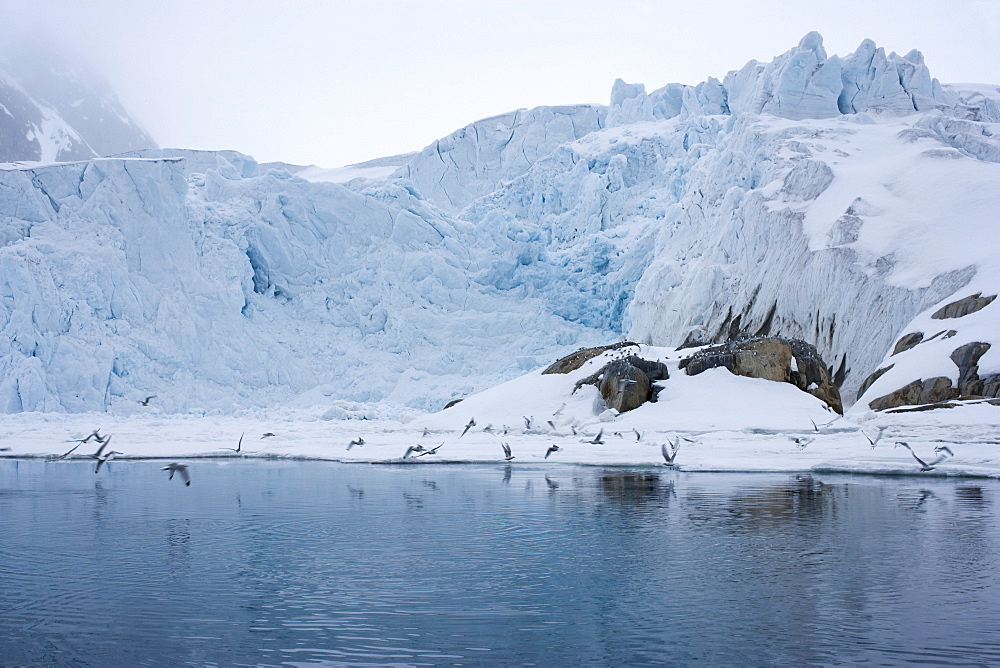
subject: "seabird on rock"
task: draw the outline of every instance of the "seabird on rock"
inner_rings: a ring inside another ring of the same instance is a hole
[[[466,424],[464,429],[462,433],[459,438],[463,437],[469,430],[472,427],[476,425],[475,419],[474,418],[470,418],[469,422]]]
[[[509,462],[515,457],[512,455],[510,446],[505,442],[500,442],[505,455],[505,460]]]
[[[544,457],[546,459],[554,452],[561,450],[561,449],[558,445],[554,444],[547,449],[547,450]]]
[[[175,473],[179,473],[186,486],[190,486],[191,484],[187,465],[174,462],[160,469],[162,470],[171,472],[170,473],[168,480],[172,480]]]

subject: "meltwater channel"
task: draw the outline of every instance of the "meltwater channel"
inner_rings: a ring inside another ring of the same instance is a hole
[[[0,665],[363,664],[425,665],[540,664],[550,665],[852,663],[1000,664],[1000,480],[769,474],[693,474],[650,468],[443,465],[377,466],[304,461],[192,460],[190,488],[167,478],[162,461],[111,461],[99,475],[85,462],[0,460]]]

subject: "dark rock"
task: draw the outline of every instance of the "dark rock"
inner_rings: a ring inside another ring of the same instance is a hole
[[[958,392],[963,395],[982,395],[984,383],[978,376],[978,360],[991,348],[990,344],[981,342],[972,342],[955,349],[950,357],[959,369]]]
[[[638,407],[650,399],[652,386],[650,378],[638,367],[625,359],[612,361],[604,367],[604,372],[598,389],[607,406],[622,413]]]
[[[889,366],[878,369],[867,377],[862,383],[858,391],[858,395],[859,399],[875,381],[895,366],[891,363]]]
[[[771,337],[734,340],[699,351],[680,363],[688,375],[695,375],[711,368],[724,367],[736,375],[760,378],[780,382],[788,382],[822,400],[837,412],[843,414],[843,407],[839,390],[831,380],[829,369],[813,346],[802,341]],[[791,364],[794,358],[795,364],[794,371]]]
[[[935,377],[925,380],[916,380],[888,394],[869,402],[869,407],[874,410],[882,410],[907,405],[930,404],[943,402],[959,397],[959,391],[952,386],[952,380],[946,377]]]
[[[573,392],[585,385],[594,385],[598,388],[607,406],[616,410],[620,413],[631,410],[648,401],[655,401],[657,390],[653,385],[655,381],[669,379],[668,369],[664,363],[646,360],[634,355],[629,356],[611,361],[594,373],[576,383]]]
[[[945,319],[962,317],[980,310],[995,300],[997,295],[982,297],[980,292],[972,295],[948,304],[942,307],[931,316],[934,319]]]
[[[589,360],[609,350],[617,350],[627,347],[636,347],[638,344],[631,342],[618,342],[618,343],[590,348],[584,348],[577,351],[556,361],[544,370],[542,374],[551,374],[558,373],[562,374],[569,373],[581,367]]]
[[[461,397],[460,399],[454,399],[448,402],[444,407],[444,409],[447,409],[456,405],[462,401]]]
[[[891,355],[895,355],[913,348],[923,341],[923,332],[915,332],[904,335],[897,341]]]

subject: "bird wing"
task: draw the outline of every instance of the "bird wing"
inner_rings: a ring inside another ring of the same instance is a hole
[[[660,446],[662,455],[666,462],[668,464],[672,463],[672,456],[669,455],[667,451],[666,444],[662,442]]]
[[[81,442],[59,457],[57,458],[61,459],[65,458],[77,449],[85,441],[81,441]]]
[[[908,450],[910,450],[912,456],[921,466],[925,468],[929,468],[929,465],[925,461],[920,458],[907,446],[906,446]],[[931,464],[930,467],[934,467]]]
[[[238,446],[236,450],[238,454],[241,450],[242,441],[245,434],[245,432],[240,434],[242,435],[241,436],[238,442]]]
[[[507,443],[501,443],[502,448],[504,452],[507,457],[511,456],[511,449]]]
[[[190,478],[187,466],[182,465],[178,467],[178,472],[182,478],[186,485],[190,485]]]
[[[409,446],[403,456],[403,459],[409,458],[414,449],[412,446]]]

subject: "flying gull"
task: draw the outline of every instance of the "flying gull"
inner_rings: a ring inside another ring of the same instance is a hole
[[[175,473],[179,473],[186,486],[190,486],[191,484],[187,465],[174,462],[160,469],[162,470],[171,472],[170,473],[168,480],[172,480]]]
[[[434,455],[444,444],[443,442],[435,447],[430,449],[426,449],[417,456]]]
[[[515,457],[512,455],[510,446],[505,442],[500,442],[505,455],[505,460],[509,462]]]
[[[949,457],[954,455],[948,446],[939,446],[935,448],[935,452],[945,451],[947,454],[941,454],[934,461],[929,464],[917,456],[907,442],[903,441],[897,441],[894,445],[905,447],[911,454],[921,467],[919,471],[924,472],[933,470],[937,465]]]
[[[241,437],[239,439],[238,443],[237,448],[229,448],[227,447],[222,449],[224,449],[232,450],[236,453],[241,453],[241,447],[243,438],[245,434],[245,432],[241,433]]]
[[[474,418],[470,418],[469,422],[465,426],[463,431],[459,438],[463,437],[467,433],[471,427],[476,426],[476,422]]]
[[[872,439],[862,430],[862,433],[872,446],[872,449],[874,449],[879,441],[882,437],[886,427],[877,427],[877,434],[874,440]]]
[[[554,444],[547,449],[547,450],[544,457],[546,459],[554,452],[561,450],[561,449],[558,445]]]
[[[157,395],[151,395],[144,398],[146,399],[138,400],[138,402],[143,406],[149,406],[150,401],[155,398],[156,398]]]
[[[261,439],[263,439],[276,436],[276,434],[272,432],[266,432],[262,435]]]
[[[347,448],[349,452],[351,448],[355,446],[362,446],[366,443],[362,437],[358,437],[358,438],[350,441]]]
[[[680,448],[680,442],[679,439],[676,443],[670,442],[672,453],[667,452],[666,444],[661,443],[661,453],[665,461],[665,466],[672,468],[676,466],[674,462],[677,454]]]
[[[602,435],[603,437],[603,428],[598,433],[593,439],[588,441],[583,442],[594,444],[603,444]]]

